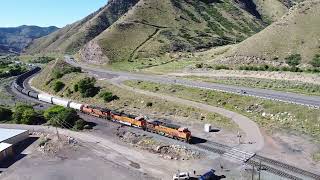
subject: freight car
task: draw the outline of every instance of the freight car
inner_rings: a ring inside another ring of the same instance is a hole
[[[190,142],[191,138],[191,133],[188,129],[188,128],[181,127],[176,125],[170,124],[164,122],[158,121],[147,122],[147,128],[146,130],[151,132],[160,134],[161,135],[180,140],[187,142]]]

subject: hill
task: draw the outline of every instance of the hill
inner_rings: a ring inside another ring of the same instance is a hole
[[[28,53],[58,51],[64,53],[76,53],[80,49],[80,54],[83,59],[95,63],[110,63],[122,61],[136,61],[134,60],[148,57],[161,56],[167,52],[190,51],[200,50],[241,41],[261,30],[267,25],[261,18],[261,14],[252,5],[253,1],[215,0],[164,0],[160,1],[154,0],[114,0],[109,2],[106,6],[82,20],[66,27],[46,37],[36,40],[28,49]]]
[[[94,38],[106,29],[111,25],[121,16],[129,10],[132,6],[136,4],[138,0],[110,0],[107,5],[101,8],[97,11],[91,14],[83,19],[65,27],[45,37],[36,40],[29,46],[27,51],[28,53],[51,52],[56,51],[64,53],[74,53],[78,51],[82,46]]]
[[[20,27],[4,28],[0,28],[0,54],[17,53],[19,53],[33,40],[40,37],[45,36],[57,30],[59,28],[53,26],[49,27],[28,26],[18,26]]]
[[[284,64],[284,59],[293,54],[300,54],[302,58],[302,63],[309,63],[316,54],[320,53],[320,28],[320,0],[314,0],[310,1],[306,1],[295,6],[278,21],[274,23],[262,31],[240,43],[226,53],[225,58],[219,62],[222,63],[236,64],[247,63],[261,63]]]
[[[140,0],[135,6],[111,26],[87,44],[80,52],[82,59],[95,63],[112,63],[121,61],[136,62],[149,57],[158,57],[170,52],[181,52],[201,50],[232,43],[236,41],[240,41],[263,29],[265,24],[261,21],[259,13],[252,8],[250,12],[241,7],[246,7],[246,3],[237,3],[231,0],[218,1],[212,0],[200,0],[196,1],[186,0],[164,0],[160,1],[152,0]]]

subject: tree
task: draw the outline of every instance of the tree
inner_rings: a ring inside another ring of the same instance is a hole
[[[112,92],[103,92],[101,93],[100,93],[99,97],[104,99],[105,102],[111,102],[111,101],[119,99],[119,97],[115,95],[114,96]]]
[[[310,63],[313,67],[320,67],[320,54],[316,54]]]
[[[59,92],[60,91],[64,88],[65,84],[64,83],[60,81],[56,81],[54,84],[53,88],[55,92]]]
[[[57,127],[68,128],[73,128],[73,127],[78,119],[80,119],[77,113],[74,109],[66,108],[65,108],[61,106],[53,106],[45,111],[44,114],[45,119],[50,123],[50,125]]]
[[[81,80],[77,83],[78,85],[78,89],[81,94],[82,97],[92,97],[96,95],[98,93],[99,89],[100,88],[95,87],[96,79],[94,77],[90,78],[87,77]]]
[[[4,107],[0,106],[0,121],[6,121],[10,120],[12,115],[12,111],[11,110]]]
[[[301,55],[299,54],[294,54],[292,55],[291,55],[285,58],[287,64],[294,67],[300,64],[301,60]]]
[[[42,122],[40,116],[39,118],[39,114],[36,112],[35,111],[32,106],[23,104],[19,104],[14,108],[14,112],[12,116],[12,119],[18,124],[22,124],[33,125],[38,124]]]

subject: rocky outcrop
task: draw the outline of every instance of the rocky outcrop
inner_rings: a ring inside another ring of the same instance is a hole
[[[98,43],[98,42],[94,40],[95,41],[91,41],[84,46],[85,47],[80,50],[80,56],[82,60],[88,62],[88,63],[97,64],[102,64],[109,63],[109,59],[105,56],[104,55],[101,48]]]

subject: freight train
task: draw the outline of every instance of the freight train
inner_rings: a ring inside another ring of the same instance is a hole
[[[62,106],[67,108],[71,108],[86,114],[101,118],[104,118],[115,122],[134,127],[140,128],[147,131],[183,141],[190,143],[191,141],[191,132],[186,128],[181,127],[176,125],[170,124],[160,121],[148,121],[142,116],[136,116],[110,110],[110,109],[98,107],[91,105],[82,104],[68,100],[49,95],[48,94],[38,93],[25,87],[24,87],[23,83],[27,78],[41,70],[39,67],[33,69],[17,77],[17,79],[12,83],[15,89],[23,94],[36,99],[40,101],[45,102],[51,104]]]

